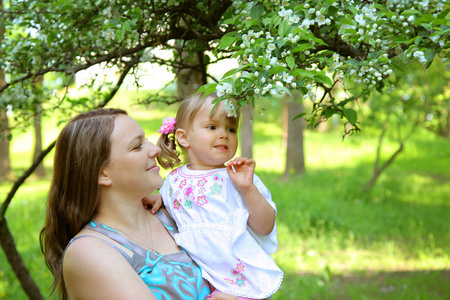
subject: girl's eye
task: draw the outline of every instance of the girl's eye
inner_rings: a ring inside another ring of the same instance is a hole
[[[236,129],[235,128],[231,128],[227,130],[230,132],[235,133],[236,131]]]
[[[214,130],[215,128],[215,126],[211,125],[210,125],[206,127],[208,128],[206,129]]]

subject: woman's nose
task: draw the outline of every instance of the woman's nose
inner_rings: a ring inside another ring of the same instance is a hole
[[[148,141],[147,141],[149,144],[150,148],[149,153],[149,157],[153,158],[160,154],[161,152],[161,148]]]

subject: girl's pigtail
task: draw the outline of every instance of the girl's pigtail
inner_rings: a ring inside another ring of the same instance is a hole
[[[157,156],[157,160],[160,165],[165,169],[172,169],[182,161],[179,158],[179,152],[176,148],[176,141],[174,133],[167,133],[169,134],[162,133],[160,137],[157,142],[157,146],[161,148],[161,153]]]

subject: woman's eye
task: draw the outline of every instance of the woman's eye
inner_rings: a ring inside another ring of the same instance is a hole
[[[142,143],[138,144],[135,148],[132,149],[134,150],[138,150],[142,148]]]

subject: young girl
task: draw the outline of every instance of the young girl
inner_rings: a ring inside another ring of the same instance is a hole
[[[176,223],[179,231],[174,237],[177,244],[186,250],[203,270],[203,275],[217,291],[237,296],[241,299],[264,299],[272,295],[280,286],[284,274],[270,256],[278,249],[275,219],[276,208],[269,191],[254,172],[255,164],[254,160],[245,158],[236,158],[230,161],[235,155],[238,144],[237,132],[238,126],[238,117],[228,117],[222,101],[215,106],[212,102],[217,96],[212,94],[203,99],[203,93],[188,97],[181,103],[176,118],[166,118],[160,130],[161,136],[157,142],[162,151],[157,160],[163,168],[172,168],[180,162],[179,153],[176,149],[176,143],[187,152],[189,163],[172,171],[165,180],[160,192],[165,206]]]

